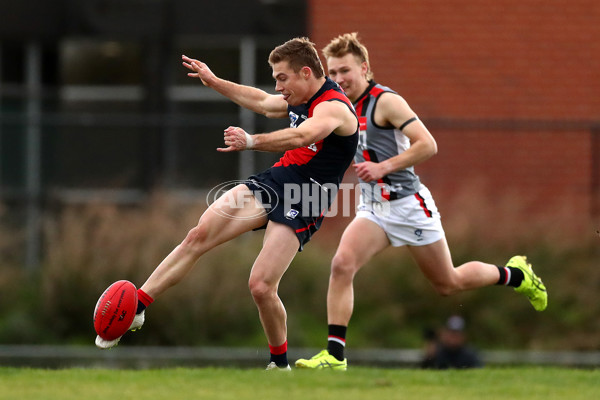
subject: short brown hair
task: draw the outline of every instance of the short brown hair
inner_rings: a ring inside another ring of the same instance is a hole
[[[283,61],[287,61],[291,69],[296,73],[297,73],[305,66],[309,67],[313,72],[316,78],[320,78],[325,76],[325,72],[314,44],[307,37],[301,37],[292,39],[273,49],[269,56],[269,63],[271,66]]]
[[[371,70],[367,48],[359,41],[357,32],[343,34],[333,39],[322,51],[325,58],[334,57],[342,57],[348,54],[352,54],[359,59],[361,63],[366,61],[368,70],[366,77],[369,80],[373,79],[373,74]]]

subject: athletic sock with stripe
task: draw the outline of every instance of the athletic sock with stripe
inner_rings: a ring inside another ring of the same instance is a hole
[[[137,289],[138,299],[138,303],[137,307],[136,314],[139,314],[146,309],[146,307],[150,305],[154,300],[153,298],[146,293],[141,289]]]
[[[269,344],[270,354],[270,361],[275,363],[278,367],[288,367],[287,350],[287,339],[283,344],[278,346],[274,346]]]
[[[500,277],[496,285],[502,285],[514,287],[519,287],[524,279],[524,274],[520,269],[512,267],[507,267],[497,266],[500,274]]]
[[[328,325],[328,343],[327,347],[328,353],[336,358],[337,360],[342,361],[344,360],[344,353],[346,341],[346,335],[347,327],[339,325]]]

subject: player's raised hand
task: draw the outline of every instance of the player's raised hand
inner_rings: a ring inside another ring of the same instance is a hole
[[[224,132],[224,144],[229,147],[223,148],[217,148],[217,151],[224,152],[242,151],[247,149],[251,149],[253,144],[252,137],[241,128],[229,126]]]
[[[199,78],[205,86],[210,86],[212,80],[216,78],[214,74],[206,64],[198,60],[190,58],[182,54],[183,66],[191,71],[187,75],[193,78]]]

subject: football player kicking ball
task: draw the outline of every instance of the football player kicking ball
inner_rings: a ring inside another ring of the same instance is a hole
[[[269,345],[271,357],[267,369],[288,369],[286,311],[277,293],[280,280],[296,254],[319,228],[346,171],[352,161],[358,143],[358,120],[350,101],[336,83],[326,77],[315,46],[306,38],[295,38],[277,47],[268,56],[278,95],[271,95],[257,88],[237,84],[219,78],[202,62],[183,56],[183,65],[190,70],[188,76],[200,79],[203,84],[215,90],[241,106],[273,118],[289,118],[291,127],[264,134],[250,135],[238,127],[227,127],[224,134],[225,148],[217,149],[224,152],[250,150],[279,152],[286,151],[280,161],[266,171],[252,176],[223,195],[210,206],[187,236],[158,266],[138,291],[139,307],[131,328],[139,328],[143,323],[144,309],[159,295],[182,280],[207,251],[246,232],[265,228],[264,243],[250,271],[249,286]],[[109,348],[117,344],[119,339],[108,341],[98,337],[95,344],[102,348]],[[291,191],[298,200],[289,199]]]
[[[406,246],[421,270],[440,295],[446,296],[463,291],[496,284],[510,286],[527,297],[536,310],[541,311],[547,307],[547,292],[542,282],[535,274],[524,256],[513,256],[504,267],[477,261],[468,262],[455,268],[452,261],[438,212],[431,194],[414,173],[413,166],[428,159],[438,151],[435,140],[404,99],[392,90],[373,81],[370,69],[367,49],[359,42],[356,32],[336,37],[322,50],[327,62],[329,76],[342,87],[355,106],[360,122],[359,141],[354,167],[361,184],[361,200],[355,217],[345,230],[331,264],[331,270],[327,301],[329,331],[327,348],[312,358],[296,360],[296,366],[303,368],[346,370],[348,364],[344,356],[346,332],[353,310],[353,280],[356,272],[375,255],[390,245],[395,247]]]

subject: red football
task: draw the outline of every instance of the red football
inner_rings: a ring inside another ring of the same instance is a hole
[[[96,305],[94,313],[94,327],[97,334],[102,338],[106,340],[113,340],[121,336],[126,333],[134,319],[138,301],[137,294],[137,290],[134,284],[126,280],[120,280],[110,285],[100,297]]]

